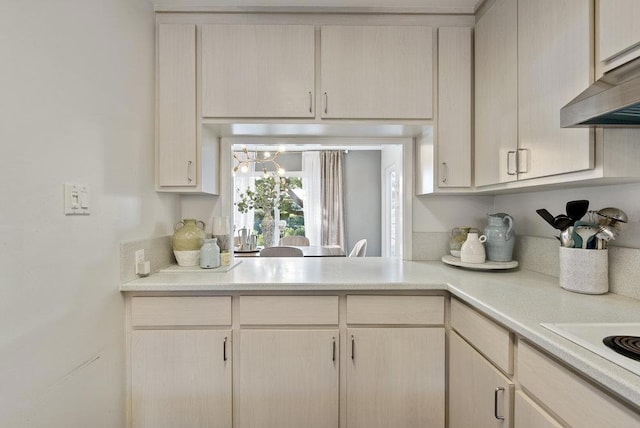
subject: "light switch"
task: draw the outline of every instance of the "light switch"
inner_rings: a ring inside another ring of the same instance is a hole
[[[64,211],[65,215],[90,215],[89,206],[89,187],[87,186],[64,183]]]

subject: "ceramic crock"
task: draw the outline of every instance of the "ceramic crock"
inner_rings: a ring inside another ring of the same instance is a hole
[[[470,263],[479,264],[484,263],[486,259],[486,255],[483,243],[486,241],[486,237],[483,235],[478,237],[478,233],[472,232],[468,232],[467,239],[461,248],[461,261],[465,263]]]
[[[174,226],[174,233],[172,241],[172,248],[179,266],[197,266],[203,241],[206,236],[204,230],[205,227],[204,222],[193,219],[184,219]]]

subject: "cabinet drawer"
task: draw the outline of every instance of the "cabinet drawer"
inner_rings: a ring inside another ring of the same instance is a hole
[[[634,412],[612,397],[597,388],[585,380],[544,355],[523,341],[518,341],[517,364],[518,370],[517,377],[523,388],[535,396],[567,423],[571,426],[597,426],[623,427],[640,426],[640,414]]]
[[[347,300],[347,324],[407,324],[430,325],[442,325],[444,321],[444,296],[382,296],[348,295]]]
[[[133,327],[152,326],[204,326],[231,325],[231,297],[210,297],[206,296],[190,297],[132,297],[131,302],[131,322]]]
[[[338,325],[338,296],[240,296],[240,325],[256,325],[260,324],[267,325]]]
[[[451,327],[467,340],[477,349],[495,364],[499,368],[508,374],[513,374],[513,363],[511,338],[509,332],[484,316],[453,298],[451,304]]]

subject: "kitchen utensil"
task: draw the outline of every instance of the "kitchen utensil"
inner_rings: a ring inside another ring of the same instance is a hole
[[[563,230],[573,225],[574,225],[575,221],[566,215],[562,214],[559,215],[554,218],[554,227],[559,230]]]
[[[589,204],[589,200],[576,200],[567,202],[566,207],[566,215],[575,221],[580,221],[588,211]]]
[[[575,223],[571,236],[574,242],[574,248],[581,248],[586,249],[590,238],[595,236],[598,233],[599,227],[590,223],[579,221]],[[595,246],[592,248],[595,249]]]
[[[553,227],[559,230],[565,230],[568,226],[572,225],[574,221],[568,216],[564,214],[557,215],[555,217],[551,214],[545,209],[539,209],[535,211],[549,224]]]
[[[574,244],[574,241],[572,237],[573,228],[574,227],[570,226],[569,227],[561,231],[560,236],[559,238],[563,247],[572,248],[573,248]]]
[[[608,220],[609,224],[616,224],[619,222],[624,223],[628,223],[628,217],[625,212],[617,208],[613,207],[609,207],[598,210],[596,213],[599,216],[604,218]]]
[[[539,209],[535,211],[549,224],[553,227],[555,228],[554,224],[555,220],[554,216],[545,209]]]

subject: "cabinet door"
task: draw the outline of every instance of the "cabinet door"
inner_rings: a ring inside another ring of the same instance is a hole
[[[438,29],[438,124],[437,128],[438,172],[438,187],[471,187],[471,128],[472,54],[472,43],[471,28],[459,27],[443,28]]]
[[[237,396],[238,400],[239,427],[244,428],[260,427],[265,428],[322,428],[338,426],[338,348],[339,338],[337,330],[240,330],[239,389]]]
[[[444,427],[444,328],[355,328],[348,330],[347,340],[349,348],[347,354],[347,428],[383,428]]]
[[[517,66],[518,62],[517,43],[517,12],[518,2],[514,0],[498,0],[476,21],[475,37],[475,185],[480,186],[515,181],[517,177],[515,163],[518,134],[517,125],[518,99]]]
[[[196,186],[196,161],[197,145],[196,122],[196,27],[192,24],[159,24],[157,35],[158,46],[157,51],[157,102],[158,124],[158,185],[163,186]]]
[[[202,25],[202,57],[203,117],[314,117],[314,77],[315,57],[314,42],[315,34],[314,27],[309,25]]]
[[[636,48],[640,45],[640,27],[637,22],[640,22],[640,3],[636,0],[599,0],[597,12],[598,14],[598,31],[597,35],[598,51],[598,60],[602,62],[609,61],[631,49]],[[638,49],[633,57],[637,57],[640,52]]]
[[[554,419],[521,391],[517,391],[515,395],[514,423],[517,428],[560,428],[563,426]]]
[[[134,330],[131,337],[132,391],[132,424],[133,428],[144,427],[160,428],[165,427],[211,427],[230,428],[232,424],[232,371],[230,346],[231,332],[215,330]]]
[[[560,108],[591,84],[592,57],[591,53],[592,9],[589,3],[583,0],[537,0],[518,2],[518,55],[519,127],[519,170],[518,179],[527,179],[589,169],[594,167],[594,154],[592,131],[588,129],[560,129]]]
[[[452,428],[462,428],[507,427],[511,426],[513,395],[513,384],[475,350],[456,334],[451,331],[449,345],[449,423]]]
[[[393,26],[322,26],[321,31],[321,62],[322,118],[357,118],[380,119],[387,118],[424,119],[432,117],[432,29],[428,27],[412,26],[401,27]]]

